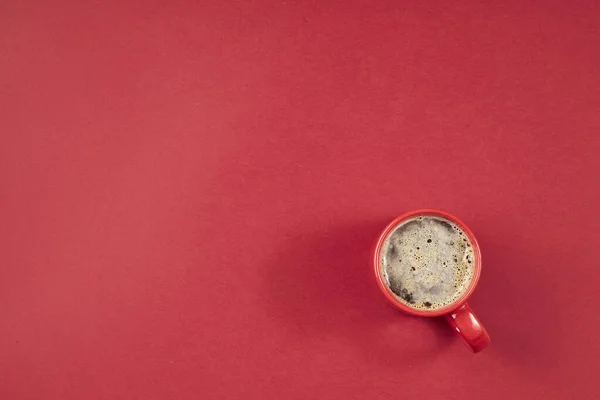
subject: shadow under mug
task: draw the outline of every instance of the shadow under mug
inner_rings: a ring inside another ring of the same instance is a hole
[[[481,271],[481,255],[480,248],[473,233],[463,222],[453,215],[443,211],[431,209],[422,209],[409,212],[398,217],[391,221],[379,236],[372,252],[372,266],[378,286],[389,302],[396,308],[406,313],[417,316],[428,317],[444,316],[451,326],[469,349],[476,353],[487,347],[490,343],[490,338],[487,332],[479,320],[474,314],[467,302],[478,282]],[[474,269],[471,281],[463,294],[453,303],[434,310],[421,310],[412,308],[398,300],[392,293],[381,274],[380,270],[381,252],[384,242],[396,227],[405,221],[416,216],[438,216],[455,224],[465,233],[473,246],[474,256]]]

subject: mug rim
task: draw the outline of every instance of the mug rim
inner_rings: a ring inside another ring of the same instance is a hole
[[[409,314],[427,317],[436,317],[448,314],[462,306],[466,302],[473,292],[479,280],[481,271],[481,253],[479,245],[473,233],[464,222],[452,214],[438,209],[418,209],[403,214],[395,218],[389,223],[378,237],[373,253],[372,262],[377,283],[380,289],[389,302],[396,308]],[[404,221],[419,215],[428,215],[439,216],[446,219],[460,227],[465,233],[472,244],[475,257],[475,264],[472,278],[465,292],[456,300],[450,304],[441,308],[430,311],[414,309],[404,304],[394,296],[382,277],[380,272],[381,250],[385,241],[393,230]]]

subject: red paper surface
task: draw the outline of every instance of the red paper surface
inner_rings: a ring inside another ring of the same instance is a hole
[[[521,399],[598,399],[599,333],[600,187],[600,8],[592,2],[359,2],[233,1],[29,2],[4,0],[0,6],[0,399],[8,399]],[[470,303],[492,336],[492,346],[478,356],[470,354],[444,321],[409,317],[390,308],[373,283],[367,254],[377,234],[393,216],[424,206],[444,209],[464,220],[476,233],[483,252],[482,279]]]

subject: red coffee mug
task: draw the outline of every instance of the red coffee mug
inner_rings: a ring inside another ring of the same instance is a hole
[[[444,316],[451,326],[458,334],[469,349],[476,353],[482,350],[490,344],[490,338],[484,327],[466,302],[474,290],[479,280],[481,269],[481,252],[475,237],[470,229],[458,218],[446,212],[430,209],[423,209],[409,212],[394,219],[384,230],[379,237],[373,250],[372,259],[372,265],[378,286],[387,299],[395,308],[412,315],[427,317]],[[473,246],[474,256],[474,269],[471,281],[463,295],[451,304],[431,311],[413,309],[399,301],[392,293],[380,272],[381,249],[389,234],[400,224],[406,220],[420,215],[439,216],[455,224],[464,231]]]

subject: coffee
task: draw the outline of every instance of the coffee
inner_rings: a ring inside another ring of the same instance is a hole
[[[472,279],[475,268],[475,262],[473,246],[465,232],[454,223],[439,216],[421,215],[404,221],[392,231],[385,240],[381,249],[380,272],[387,287],[399,301],[412,308],[419,310],[435,310],[453,303],[466,291]]]

